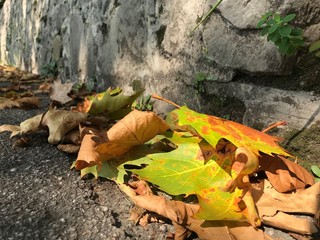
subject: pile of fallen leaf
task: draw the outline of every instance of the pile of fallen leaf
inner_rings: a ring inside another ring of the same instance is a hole
[[[104,92],[88,96],[78,104],[72,106],[72,102],[84,93],[74,90],[72,83],[62,84],[59,80],[52,83],[47,81],[45,86],[29,92],[33,94],[38,91],[49,91],[51,100],[58,103],[59,109],[51,106],[48,111],[21,122],[19,126],[9,125],[0,125],[0,132],[10,131],[12,136],[33,132],[46,128],[49,134],[48,143],[57,145],[59,149],[71,153],[77,153],[78,157],[72,166],[81,172],[81,176],[91,175],[115,181],[137,206],[133,212],[131,219],[137,223],[145,224],[152,219],[149,214],[153,212],[171,221],[175,228],[174,239],[186,239],[193,231],[202,239],[273,239],[263,231],[263,225],[282,229],[298,239],[309,239],[317,234],[319,225],[319,207],[320,183],[314,184],[314,177],[302,167],[293,161],[293,157],[278,145],[278,139],[265,133],[248,127],[235,122],[196,112],[188,108],[175,105],[177,109],[169,113],[164,120],[152,111],[141,111],[134,108],[139,105],[141,109],[150,109],[150,105],[143,107],[143,101],[137,104],[136,99],[142,94],[143,90],[137,92],[130,96],[125,96],[120,88],[108,89]],[[4,93],[23,90],[24,83],[21,76],[17,88],[14,82],[8,87],[0,89]],[[25,97],[9,98],[7,105],[0,102],[0,108],[25,106],[17,104]],[[5,75],[8,71],[2,67],[0,74],[7,81],[11,79]],[[154,97],[172,103],[158,96]],[[40,103],[31,105],[37,107]]]

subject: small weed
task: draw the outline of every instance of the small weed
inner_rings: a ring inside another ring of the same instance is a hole
[[[56,62],[54,61],[49,62],[51,63],[46,64],[41,67],[40,72],[41,76],[46,77],[57,77],[58,75],[58,67]]]
[[[315,56],[319,58],[320,58],[320,40],[314,42],[310,45],[309,50],[310,54],[311,52],[315,52]]]
[[[312,165],[311,168],[312,173],[315,175],[315,181],[318,182],[320,181],[320,168],[317,166],[316,165]]]
[[[137,109],[141,111],[153,111],[153,104],[154,103],[150,102],[151,98],[151,95],[147,95],[146,97],[140,97],[140,101],[133,107],[136,109]]]
[[[210,76],[202,72],[198,72],[200,73],[197,73],[193,82],[193,86],[196,90],[197,93],[204,93],[206,92],[204,84],[204,81],[212,81],[217,80],[217,78]]]
[[[290,14],[286,16],[282,17],[277,13],[268,12],[262,16],[261,20],[257,23],[257,28],[261,28],[261,35],[263,36],[267,35],[267,40],[273,42],[278,48],[280,52],[289,56],[294,54],[298,48],[304,45],[303,35],[303,31],[301,29],[293,27],[288,23],[295,18],[296,14]]]

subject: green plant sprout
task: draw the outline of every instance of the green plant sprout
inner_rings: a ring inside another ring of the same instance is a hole
[[[315,175],[315,181],[318,182],[320,181],[320,168],[317,166],[316,165],[312,165],[311,168],[312,173]]]
[[[266,12],[258,23],[256,27],[261,29],[261,35],[263,36],[267,35],[267,40],[273,42],[278,48],[280,52],[284,54],[289,56],[294,54],[298,48],[304,45],[303,35],[303,31],[299,28],[295,28],[288,23],[295,18],[296,14],[290,14],[286,16],[282,17],[278,13]]]
[[[151,95],[147,95],[146,97],[140,97],[140,99],[138,103],[133,107],[136,109],[142,111],[153,111],[153,104],[154,103],[150,102],[151,98]]]
[[[42,66],[40,70],[40,74],[44,77],[54,77],[58,76],[58,67],[56,62],[55,61],[51,61],[51,62]]]
[[[206,92],[204,84],[204,81],[212,81],[217,80],[217,78],[210,76],[206,76],[208,75],[202,72],[198,72],[195,76],[195,78],[193,82],[193,86],[196,90],[197,93],[204,93]]]
[[[312,43],[309,48],[309,52],[312,53],[310,52],[315,52],[315,56],[319,58],[320,58],[320,38],[319,40]]]

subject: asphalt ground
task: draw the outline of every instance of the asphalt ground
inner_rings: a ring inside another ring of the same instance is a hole
[[[117,185],[110,181],[98,179],[80,179],[80,173],[70,169],[72,162],[76,159],[76,155],[69,155],[58,150],[55,146],[48,144],[47,140],[48,134],[44,131],[23,135],[31,140],[26,147],[14,147],[14,142],[19,139],[19,135],[10,139],[10,133],[0,133],[0,239],[18,239],[95,239],[166,239],[167,232],[173,228],[167,224],[153,223],[145,227],[137,226],[129,219],[131,210],[133,206],[127,197],[118,189]],[[25,110],[19,109],[10,109],[0,110],[0,124],[12,124],[17,125],[24,120],[46,111],[48,107],[48,101],[44,100],[40,109]]]

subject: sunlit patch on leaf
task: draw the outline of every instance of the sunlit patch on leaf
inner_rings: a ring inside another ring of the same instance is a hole
[[[197,134],[203,138],[215,148],[221,138],[226,139],[238,147],[245,147],[258,155],[260,151],[269,155],[276,154],[285,156],[289,156],[291,155],[281,148],[278,144],[279,139],[278,139],[267,134],[243,125],[235,122],[204,114],[198,113],[185,107],[180,108],[169,113],[170,117],[169,116],[170,121],[169,125],[179,129],[181,127],[185,130],[196,131]]]

